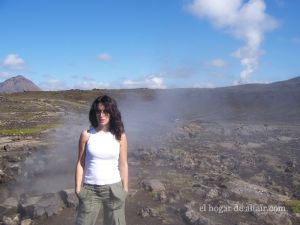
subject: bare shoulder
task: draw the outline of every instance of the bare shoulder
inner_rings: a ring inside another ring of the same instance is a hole
[[[121,135],[121,139],[124,138],[126,138],[126,135],[124,131]]]
[[[121,134],[120,145],[120,151],[121,159],[126,159],[127,157],[127,153],[128,149],[127,149],[128,147],[127,138],[125,133],[123,133]]]
[[[90,135],[90,134],[89,130],[84,130],[81,132],[80,139],[81,141],[86,142],[88,139]]]
[[[127,141],[127,138],[125,133],[122,133],[121,136],[121,141],[120,139],[121,143],[123,141]]]

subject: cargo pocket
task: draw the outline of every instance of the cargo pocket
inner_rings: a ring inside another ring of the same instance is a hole
[[[109,185],[110,187],[112,198],[112,203],[111,205],[113,210],[119,209],[123,207],[124,206],[127,195],[127,194],[124,190],[121,182],[120,182],[113,184]]]
[[[81,212],[86,212],[84,213],[90,212],[92,207],[91,204],[91,200],[89,196],[89,194],[90,190],[89,190],[85,187],[83,186],[78,194],[79,201],[79,205],[78,207]]]
[[[79,203],[78,206],[78,210],[75,225],[90,224],[92,224],[88,222],[91,220],[91,215],[93,207],[92,208],[92,203],[91,199],[92,195],[91,190],[90,190],[83,186],[78,194]]]
[[[86,198],[86,190],[84,186],[82,186],[80,192],[79,191],[78,196],[79,200],[84,198],[85,196]]]

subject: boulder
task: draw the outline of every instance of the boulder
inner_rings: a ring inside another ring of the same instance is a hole
[[[22,220],[20,225],[32,225],[32,220],[30,219],[24,219],[26,220]]]
[[[14,163],[9,165],[9,170],[14,174],[12,175],[19,176],[21,175],[21,168],[19,164],[18,163]]]
[[[270,211],[253,211],[254,216],[255,216],[260,220],[264,221],[266,224],[279,225],[292,225],[291,216],[288,212],[289,211],[272,211],[268,210]],[[275,210],[277,206],[274,206],[274,208]]]
[[[7,144],[3,146],[4,151],[10,151],[11,150],[11,146]]]
[[[195,207],[195,202],[191,202],[185,205],[184,206],[181,210],[181,215],[184,221],[186,221],[187,224],[192,225],[218,225],[211,219],[207,217],[197,210],[197,207]]]
[[[0,170],[0,175],[1,177],[6,175],[5,174],[3,171],[4,170]]]
[[[212,188],[212,190],[211,188],[207,194],[207,198],[213,199],[219,196],[219,192],[216,188]]]
[[[189,224],[192,225],[196,225],[200,217],[200,213],[197,212],[191,209],[187,210],[182,214],[183,219]]]
[[[196,211],[192,209],[189,209],[182,214],[182,218],[188,223],[186,224],[193,225],[216,225],[215,223],[211,221],[212,220],[208,218],[203,215],[199,212]]]
[[[167,200],[167,196],[165,192],[166,191],[162,191],[160,192],[156,192],[154,198],[156,200],[162,202],[166,202]]]
[[[137,215],[138,215],[144,218],[147,217],[152,216],[150,217],[154,217],[158,216],[159,212],[158,214],[157,210],[154,209],[149,207],[144,207],[140,209],[137,213]]]
[[[271,192],[267,189],[258,185],[252,184],[238,179],[234,179],[234,180],[229,181],[226,183],[226,187],[227,187],[229,191],[243,198],[265,204],[267,204],[274,201],[285,201],[289,198],[286,196]]]
[[[74,190],[75,189],[66,189],[62,191],[61,190],[60,194],[65,204],[68,208],[77,207],[78,203],[78,198],[75,193]]]
[[[196,225],[200,217],[201,216],[199,212],[196,212],[193,208],[193,207],[196,203],[193,201],[184,205],[184,206],[181,210],[182,214],[182,218],[189,224],[194,225],[194,224]]]
[[[15,215],[11,217],[3,216],[2,220],[2,224],[5,225],[18,225],[20,222],[20,216],[19,214],[15,214]]]
[[[18,201],[17,199],[13,197],[9,197],[1,204],[0,205],[0,218],[4,217],[2,216],[10,217],[15,216],[18,212]]]
[[[22,214],[30,218],[36,218],[40,217],[45,216],[49,217],[55,214],[59,214],[59,213],[64,207],[64,203],[61,198],[59,194],[55,193],[48,193],[41,196],[26,197],[20,201],[20,205]]]
[[[8,154],[10,155],[5,155],[3,158],[8,162],[15,163],[20,162],[22,159],[20,154]]]
[[[153,192],[156,192],[165,191],[165,187],[163,183],[156,179],[149,179],[151,180],[146,180],[142,181],[142,186],[145,190]]]

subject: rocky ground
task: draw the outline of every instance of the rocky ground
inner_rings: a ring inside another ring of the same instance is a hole
[[[300,224],[300,217],[288,206],[291,199],[300,199],[300,167],[299,162],[300,124],[274,121],[213,120],[208,117],[200,117],[195,113],[187,117],[170,114],[169,119],[154,117],[155,110],[147,117],[149,109],[153,109],[153,105],[142,105],[143,110],[135,105],[126,108],[126,99],[132,100],[135,96],[126,97],[123,91],[111,93],[122,103],[124,118],[128,128],[129,148],[130,192],[126,202],[126,210],[127,224],[137,225],[141,224],[216,225],[223,225]],[[73,174],[77,151],[76,146],[80,130],[86,128],[87,122],[85,116],[91,100],[100,93],[96,90],[83,92],[74,90],[68,92],[11,94],[1,96],[0,176],[1,188],[0,201],[0,214],[3,224],[17,224],[68,225],[74,223],[76,211],[77,199],[73,192]],[[144,90],[138,95],[145,103],[153,101],[153,96]],[[101,213],[98,222],[101,224]]]

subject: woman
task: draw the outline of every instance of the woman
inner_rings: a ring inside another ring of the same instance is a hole
[[[91,125],[91,129],[82,131],[79,141],[79,150],[78,159],[76,167],[75,180],[75,192],[79,199],[78,211],[76,221],[76,225],[94,225],[98,216],[99,210],[103,207],[104,225],[125,225],[125,201],[128,191],[128,174],[127,151],[127,139],[124,130],[122,119],[115,100],[107,95],[103,95],[95,99],[91,107],[89,114],[89,118]]]

